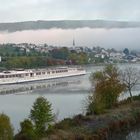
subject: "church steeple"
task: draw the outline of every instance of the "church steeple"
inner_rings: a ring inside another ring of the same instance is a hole
[[[73,47],[75,47],[75,39],[73,39]]]

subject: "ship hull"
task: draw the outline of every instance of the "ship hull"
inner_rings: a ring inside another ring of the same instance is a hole
[[[49,72],[52,74],[47,74],[47,71],[46,74],[42,75],[36,75],[35,76],[36,72],[32,73],[34,72],[29,72],[23,71],[22,73],[20,72],[21,74],[26,72],[27,74],[28,72],[29,76],[13,77],[14,78],[9,77],[11,78],[0,78],[0,85],[12,84],[16,84],[30,82],[39,81],[46,80],[55,79],[69,77],[84,75],[86,74],[86,71],[84,70],[79,71],[75,69],[75,71],[73,70],[74,71],[69,71],[69,70],[68,68],[68,72],[57,73],[53,73]],[[35,75],[33,75],[31,77],[31,73]],[[18,75],[20,74],[15,74]]]

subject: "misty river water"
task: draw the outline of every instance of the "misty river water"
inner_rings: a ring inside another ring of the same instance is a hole
[[[89,80],[90,73],[99,70],[103,68],[102,66],[89,66],[85,67],[87,71],[87,74],[83,76],[65,78],[50,80],[46,80],[39,82],[26,83],[22,84],[10,85],[6,85],[0,86],[0,112],[3,112],[7,114],[10,118],[16,133],[19,129],[19,123],[29,116],[31,107],[32,107],[33,103],[37,97],[42,96],[44,96],[47,100],[51,102],[53,110],[57,117],[56,118],[57,120],[61,120],[67,117],[71,117],[75,115],[80,113],[84,113],[85,109],[84,110],[86,103],[86,99],[90,93],[90,88],[91,86]],[[140,87],[138,86],[133,89],[133,94],[135,95],[139,94]],[[127,98],[125,97],[129,94],[125,93],[119,98]],[[140,64],[136,64],[132,65],[135,66],[140,69]],[[118,65],[119,68],[123,68],[127,65]],[[140,131],[136,131],[136,135],[140,136],[138,135]],[[129,140],[131,139],[126,139]]]

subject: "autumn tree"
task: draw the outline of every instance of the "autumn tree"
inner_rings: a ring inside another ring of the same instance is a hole
[[[132,102],[133,99],[132,90],[135,85],[137,84],[140,79],[140,72],[138,71],[139,70],[134,67],[126,67],[125,69],[121,71],[121,77],[122,81],[125,85],[130,95],[131,99]]]
[[[8,116],[4,114],[0,114],[0,140],[13,140],[13,130],[12,126],[10,122],[10,120]]]
[[[52,112],[51,105],[44,97],[41,97],[37,98],[33,105],[33,106],[30,113],[30,117],[33,122],[35,126],[35,130],[38,135],[40,135],[40,136],[44,134],[46,130],[51,124],[53,120],[53,116]]]
[[[90,101],[88,108],[88,112],[90,113],[94,113],[98,114],[104,112],[105,110],[110,108],[117,103],[120,93],[124,90],[125,86],[121,82],[119,79],[119,72],[117,67],[113,65],[107,65],[103,70],[95,72],[96,73],[91,74],[90,78],[94,91],[93,89],[92,94],[89,98],[89,103]]]

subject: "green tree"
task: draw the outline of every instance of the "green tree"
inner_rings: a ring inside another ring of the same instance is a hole
[[[36,140],[37,138],[36,133],[35,135],[34,127],[32,123],[29,119],[25,119],[24,121],[20,123],[21,131],[15,136],[15,140]]]
[[[30,117],[33,122],[35,126],[35,129],[38,135],[42,136],[45,132],[47,128],[48,127],[50,126],[53,120],[53,116],[52,112],[51,105],[44,97],[41,97],[37,98],[33,105],[33,106],[30,113]]]
[[[88,58],[87,54],[82,52],[83,53],[79,53],[78,55],[79,57],[78,58],[79,64],[87,64],[88,62]]]
[[[83,64],[87,64],[88,62],[89,57],[88,57],[86,53],[80,52],[82,53],[70,53],[69,57],[69,61],[70,59],[73,63],[74,64],[81,64],[79,65]]]
[[[4,114],[0,114],[0,140],[13,140],[13,130],[12,126],[10,122],[10,120],[8,116]]]
[[[52,58],[57,59],[61,59],[66,60],[69,56],[69,51],[67,47],[63,47],[61,48],[57,49],[59,48],[55,49],[54,49],[50,52],[52,56]]]
[[[88,108],[88,112],[90,113],[94,113],[98,114],[104,112],[105,110],[110,108],[117,103],[118,100],[117,100],[120,94],[125,88],[124,84],[122,84],[119,78],[119,73],[118,68],[112,65],[108,65],[101,71],[99,71],[92,74],[90,78],[93,87],[95,86],[94,90],[92,94],[89,98],[89,103],[90,101]]]
[[[129,49],[127,48],[126,47],[123,51],[123,52],[125,55],[129,55]]]

